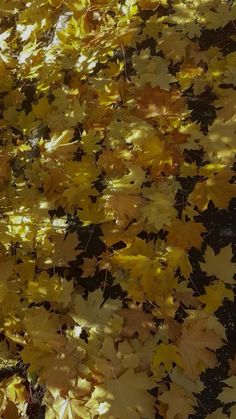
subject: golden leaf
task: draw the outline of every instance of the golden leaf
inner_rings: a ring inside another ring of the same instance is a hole
[[[205,262],[200,262],[201,269],[206,272],[208,276],[215,276],[222,281],[227,284],[235,284],[234,276],[236,272],[236,267],[231,261],[233,256],[231,244],[227,245],[229,246],[223,247],[217,255],[210,246],[207,246],[204,256]]]

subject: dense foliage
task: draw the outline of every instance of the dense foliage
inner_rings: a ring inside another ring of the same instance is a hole
[[[236,346],[230,342],[236,324],[233,309],[236,267],[234,263],[233,200],[235,193],[234,172],[236,116],[236,3],[217,0],[28,0],[0,0],[0,98],[1,108],[0,131],[0,331],[0,413],[2,418],[92,419],[151,419],[156,418],[179,419],[194,418],[223,419],[236,417]]]

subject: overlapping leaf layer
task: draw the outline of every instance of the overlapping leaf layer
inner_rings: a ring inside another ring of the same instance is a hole
[[[138,419],[235,418],[236,348],[231,342],[235,324],[233,310],[235,279],[233,199],[235,195],[234,171],[236,119],[236,5],[233,1],[207,0],[64,0],[0,0],[0,98],[1,108],[0,131],[0,353],[0,414],[2,418],[91,419]]]

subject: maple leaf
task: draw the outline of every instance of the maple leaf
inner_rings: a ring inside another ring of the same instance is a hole
[[[177,31],[170,27],[165,27],[162,32],[162,36],[158,41],[158,45],[161,50],[167,58],[173,60],[174,63],[181,62],[184,57],[185,57],[186,51],[186,47],[188,43],[181,33],[178,33]]]
[[[173,368],[173,363],[175,363],[178,365],[182,366],[182,361],[178,353],[177,347],[176,346],[172,344],[168,344],[160,343],[157,347],[154,354],[152,362],[152,371],[158,373],[158,370],[161,366],[162,363],[166,372],[170,373]]]
[[[145,172],[140,166],[134,165],[129,164],[129,169],[128,167],[129,172],[121,177],[116,177],[113,179],[108,178],[106,191],[111,193],[113,191],[123,193],[127,192],[128,194],[140,191],[142,185],[145,179]],[[147,144],[146,148],[150,147],[152,143],[149,138],[148,144],[142,139],[141,145],[144,146],[145,142]],[[158,149],[161,149],[160,141],[155,137],[155,143]],[[140,133],[136,132],[137,137],[134,142],[138,145],[139,141],[138,137]],[[127,141],[130,142],[132,141],[132,134]],[[149,153],[149,160],[151,157]],[[119,161],[116,162],[119,164]],[[122,151],[120,154],[122,155]],[[145,151],[147,150],[142,150]]]
[[[227,80],[227,83],[233,83],[231,84],[235,85],[235,76],[233,72],[234,68],[235,56],[235,52],[233,52],[227,56],[227,67],[225,71],[225,80]]]
[[[141,143],[140,146],[140,152],[136,154],[136,163],[141,165],[141,166],[145,168],[151,166],[152,166],[152,171],[154,174],[155,167],[159,165],[160,166],[165,163],[164,144],[160,137],[154,136],[151,133],[147,141],[144,137],[141,141],[135,141],[136,144]]]
[[[207,140],[207,142],[205,137],[202,137],[199,143],[204,149],[207,154],[212,160],[220,163],[224,163],[228,166],[232,165],[234,161],[233,157],[236,150],[234,139],[235,133],[234,119],[232,118],[226,121],[222,118],[217,118],[212,125],[209,130]],[[218,178],[217,180],[223,182],[227,183],[229,179],[227,179],[227,172],[230,176],[229,168],[226,171],[226,180]],[[229,190],[225,192],[229,195]],[[227,109],[231,107],[228,105]]]
[[[71,147],[71,145],[74,145],[74,141],[73,143],[69,142],[73,139],[74,131],[72,130],[66,130],[60,133],[54,133],[54,134],[50,140],[46,143],[45,144],[45,149],[48,153],[52,153],[56,151],[62,153],[62,149],[64,152],[64,147]]]
[[[167,250],[166,259],[167,262],[169,267],[174,270],[177,270],[177,268],[180,268],[181,274],[187,279],[192,271],[192,267],[189,260],[187,252],[183,248],[170,246],[165,250]]]
[[[195,62],[192,66],[188,64],[184,67],[182,69],[177,75],[177,79],[180,85],[182,90],[186,90],[187,89],[194,83],[195,90],[196,90],[198,86],[197,82],[198,78],[200,79],[201,74],[202,76],[203,71],[202,67],[198,66],[195,65]]]
[[[105,214],[111,219],[115,219],[117,224],[122,225],[126,225],[130,222],[128,221],[139,218],[139,209],[142,205],[144,199],[139,195],[115,192],[110,195],[104,195],[105,205],[104,204],[105,210]],[[111,217],[108,215],[111,214]]]
[[[57,331],[60,330],[60,321],[58,317],[53,313],[49,313],[45,308],[41,307],[34,307],[28,310],[23,321],[23,324],[26,331],[26,340],[33,341],[34,345],[40,349],[44,350],[48,348],[59,348],[65,344],[65,340],[64,336],[58,334]],[[40,317],[40,322],[38,321]]]
[[[115,342],[114,338],[108,337],[104,337],[102,344],[96,338],[94,341],[94,335],[91,341],[90,337],[88,344],[91,345],[91,349],[93,354],[92,359],[93,357],[92,365],[90,366],[93,376],[97,383],[104,383],[108,379],[112,379],[116,376],[120,376],[120,373],[124,371],[123,358],[126,354],[131,352],[131,348],[127,341],[123,343],[125,347],[124,351],[120,350],[115,347]],[[133,364],[129,364],[128,368],[134,368]],[[137,363],[134,365],[137,366]]]
[[[160,264],[158,260],[152,259],[149,257],[141,254],[135,255],[121,255],[113,256],[112,261],[122,269],[130,271],[129,279],[129,283],[127,285],[127,281],[124,281],[124,287],[128,288],[129,293],[135,300],[140,301],[145,300],[144,294],[143,285],[150,294],[149,296],[153,295],[153,287],[155,280],[154,275],[159,267]],[[140,279],[141,284],[136,280]]]
[[[218,281],[206,287],[205,288],[205,295],[198,296],[198,300],[205,304],[204,309],[204,311],[208,313],[212,313],[216,311],[223,303],[224,299],[227,298],[231,301],[233,302],[234,300],[234,294],[232,290],[225,287],[224,283]]]
[[[29,373],[39,375],[39,383],[46,385],[55,398],[61,394],[67,394],[72,387],[74,386],[83,364],[84,352],[81,347],[77,348],[75,346],[71,348],[70,345],[59,349],[58,348],[46,348],[42,349],[29,343],[21,352],[22,359],[25,363],[29,363]]]
[[[154,383],[145,373],[135,373],[131,370],[126,370],[120,377],[107,381],[105,387],[97,387],[93,393],[91,400],[86,406],[93,406],[94,411],[99,412],[101,418],[114,419],[118,418],[127,419],[138,419],[144,415],[149,419],[154,419],[155,414],[154,409],[154,400],[147,390],[153,387]],[[94,404],[98,408],[94,409]]]
[[[173,15],[169,16],[169,22],[174,23],[176,28],[181,31],[181,33],[187,34],[189,38],[192,38],[196,36],[200,36],[201,32],[201,27],[199,23],[200,17],[196,5],[195,7],[191,7],[191,3],[189,1],[186,6],[186,4],[179,3],[174,5],[174,9],[175,13],[173,13]]]
[[[182,368],[177,365],[172,371],[170,374],[170,377],[173,383],[174,383],[181,387],[185,392],[191,396],[192,396],[193,393],[199,393],[204,390],[204,385],[200,378],[196,379],[198,380],[193,381],[187,377],[184,373],[183,368]]]
[[[216,207],[223,208],[227,209],[230,201],[235,195],[236,189],[236,185],[229,182],[233,175],[233,173],[230,169],[226,168],[226,169],[210,177],[205,181],[198,183],[197,184],[193,192],[189,196],[189,202],[195,205],[202,211],[206,210],[210,200],[212,200]]]
[[[47,257],[45,257],[44,264],[48,266],[52,265],[61,266],[68,266],[69,261],[75,260],[77,255],[82,251],[75,249],[79,244],[78,238],[76,233],[73,233],[66,236],[62,234],[57,234],[53,233],[51,237],[53,245],[53,249]]]
[[[48,397],[43,400],[47,405],[47,410],[45,416],[46,419],[72,419],[76,418],[81,419],[90,419],[91,417],[89,411],[82,405],[82,401],[74,395],[71,390],[65,398],[59,396],[52,400]]]
[[[196,398],[194,396],[187,393],[179,386],[174,383],[170,383],[170,390],[165,392],[159,396],[159,400],[168,406],[165,417],[168,419],[174,419],[177,417],[180,419],[184,419],[188,417],[195,412],[194,406],[197,404]]]
[[[150,313],[146,313],[143,309],[142,303],[138,306],[133,303],[126,309],[124,308],[119,311],[119,313],[124,319],[124,323],[122,331],[122,335],[126,337],[132,337],[136,331],[138,333],[140,341],[144,341],[147,339],[151,332],[155,331],[155,326],[153,320],[153,315]]]
[[[27,394],[23,379],[15,374],[13,376],[5,379],[1,382],[0,389],[0,414],[6,417],[10,417],[15,418],[20,416],[25,413],[26,405]]]
[[[37,118],[41,119],[46,117],[48,113],[51,109],[51,107],[48,101],[47,96],[46,98],[45,96],[41,98],[37,104],[33,106],[32,111],[35,115]]]
[[[175,194],[178,184],[172,186],[170,183],[170,186],[167,182],[160,186],[154,186],[150,188],[146,188],[143,193],[144,197],[147,197],[148,201],[142,208],[142,212],[143,216],[146,220],[147,225],[151,225],[158,230],[162,228],[166,225],[169,225],[174,218],[176,214],[176,210],[173,206]]]
[[[91,258],[84,258],[83,261],[83,265],[80,266],[80,267],[83,271],[81,278],[92,277],[93,277],[96,271],[97,262],[97,258],[95,257]]]
[[[184,99],[178,91],[172,88],[170,91],[164,91],[158,87],[152,88],[149,84],[135,91],[135,98],[138,105],[138,109],[137,114],[142,117],[148,118],[158,118],[161,125],[168,125],[178,117],[182,114],[182,115],[187,113]]]
[[[236,376],[231,376],[233,377],[227,378],[227,379],[222,381],[222,382],[227,385],[223,388],[223,391],[219,394],[217,398],[222,402],[227,404],[228,403],[235,403],[235,399],[236,383]]]
[[[174,317],[178,308],[178,304],[174,301],[174,296],[171,295],[171,292],[169,292],[169,295],[164,296],[160,296],[156,295],[155,297],[155,301],[158,307],[154,309],[153,308],[153,313],[157,319],[164,319],[166,320]],[[177,283],[175,282],[174,286],[176,287]]]
[[[84,151],[87,154],[92,154],[99,151],[101,149],[101,145],[99,143],[101,140],[99,133],[99,131],[92,129],[85,133],[83,131],[82,138],[82,142],[81,140],[83,152]]]
[[[207,246],[204,256],[205,262],[200,262],[200,266],[202,270],[206,272],[208,276],[214,276],[222,281],[227,284],[235,284],[234,276],[236,272],[236,266],[231,262],[233,255],[231,245],[229,245],[221,249],[217,255],[210,246]]]
[[[212,331],[207,329],[207,318],[201,318],[203,319],[191,320],[193,321],[187,320],[183,324],[181,336],[178,340],[177,345],[179,353],[181,357],[185,373],[190,379],[195,380],[199,376],[201,372],[207,368],[214,368],[217,363],[215,354],[211,351],[219,348],[222,344],[221,339]]]
[[[132,76],[131,79],[137,87],[141,87],[149,83],[153,88],[157,86],[164,90],[170,90],[170,84],[176,81],[176,78],[168,73],[168,62],[161,57],[152,57],[150,54],[150,49],[148,48],[140,51],[139,55],[135,54],[132,59],[133,64],[137,74],[137,76]]]
[[[219,89],[218,95],[218,99],[214,101],[214,105],[218,108],[219,106],[219,110],[217,110],[217,114],[222,121],[227,121],[234,117],[235,113],[235,91],[232,89],[226,89],[228,90],[223,89]]]
[[[175,219],[169,228],[168,227],[169,232],[167,238],[168,243],[174,246],[181,247],[185,249],[189,249],[193,247],[199,248],[203,240],[201,234],[205,232],[205,227],[201,224],[190,220],[186,223],[185,223],[178,219]]]
[[[233,2],[190,0],[172,2],[165,0],[80,1],[70,0],[5,1],[0,2],[2,28],[0,35],[0,100],[2,109],[0,121],[1,144],[0,159],[0,312],[1,334],[5,338],[0,343],[0,366],[13,365],[20,359],[28,367],[27,383],[15,375],[3,379],[0,388],[0,417],[15,419],[31,414],[32,404],[26,389],[39,390],[38,383],[45,387],[46,418],[153,418],[155,402],[160,415],[169,419],[184,419],[195,414],[194,407],[204,386],[199,377],[205,369],[216,365],[216,351],[223,341],[228,346],[226,330],[213,314],[218,309],[220,314],[223,297],[233,301],[234,269],[231,246],[227,246],[216,254],[207,246],[201,267],[212,280],[205,288],[205,294],[197,295],[189,276],[197,273],[192,246],[200,250],[206,229],[196,218],[212,201],[215,207],[227,209],[235,193],[233,165],[235,157],[235,78],[236,52],[228,52],[228,44],[204,40],[207,30],[216,29],[215,38],[227,32],[230,49],[236,40],[233,29],[236,8]],[[225,407],[231,419],[236,418],[235,383],[231,376],[219,396],[223,406],[207,417],[223,419]],[[146,390],[157,385],[150,376],[152,372],[158,384],[157,401]],[[81,250],[80,236],[88,233],[89,246]],[[101,279],[104,290],[91,291]],[[234,374],[234,361],[230,360],[228,374]],[[82,268],[81,277],[76,279],[77,265]],[[76,256],[83,253],[83,266]],[[167,373],[169,377],[168,390],[164,380]],[[178,202],[180,196],[186,197],[183,205]],[[192,180],[196,187],[189,192]]]
[[[75,322],[86,329],[91,333],[100,334],[105,332],[108,334],[112,334],[114,331],[113,327],[117,316],[116,314],[121,307],[121,302],[118,300],[110,300],[106,302],[102,305],[104,301],[102,290],[99,289],[89,294],[87,301],[85,301],[83,297],[77,294],[75,297],[73,306],[70,311],[69,314]],[[122,327],[122,318],[119,326],[119,321],[118,326]]]
[[[206,23],[210,30],[211,29],[215,29],[220,28],[226,25],[229,21],[234,19],[234,10],[230,8],[230,5],[225,3],[220,3],[217,9],[217,13],[215,10],[208,10],[206,14],[207,23]]]
[[[55,275],[51,277],[45,272],[43,272],[34,280],[31,279],[28,283],[28,292],[27,292],[30,301],[37,302],[48,301],[55,302],[59,304],[61,303],[64,307],[68,306],[71,300],[71,296],[73,289],[73,285],[72,281],[68,281]]]

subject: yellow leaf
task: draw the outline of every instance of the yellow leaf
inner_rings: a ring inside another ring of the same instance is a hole
[[[230,200],[235,197],[236,191],[236,185],[232,183],[229,183],[234,174],[230,169],[226,168],[226,169],[219,172],[218,174],[211,176],[206,180],[197,184],[193,192],[189,196],[189,202],[195,205],[202,211],[206,210],[210,200],[212,200],[216,207],[227,209]]]
[[[80,295],[75,295],[74,303],[69,312],[69,314],[74,321],[79,325],[85,328],[89,333],[98,334],[104,333],[111,334],[113,333],[112,325],[115,318],[116,313],[121,307],[121,302],[118,300],[108,300],[101,306],[104,301],[103,292],[99,289],[89,294],[87,301]]]
[[[26,331],[26,336],[29,341],[34,343],[35,347],[44,350],[51,348],[58,348],[65,343],[65,339],[63,335],[57,333],[58,330],[60,330],[60,320],[58,316],[54,313],[48,312],[45,308],[41,307],[31,307],[26,313],[23,323],[24,327]],[[26,348],[23,350],[27,350],[27,346]]]
[[[235,264],[231,262],[233,255],[231,245],[229,245],[221,249],[219,253],[215,255],[213,249],[208,245],[204,255],[205,263],[200,262],[200,266],[202,270],[206,272],[208,276],[215,276],[222,281],[227,284],[235,284],[234,276],[236,273],[236,268]]]
[[[135,373],[130,369],[127,369],[120,377],[109,380],[101,387],[96,387],[91,399],[87,404],[93,406],[93,411],[99,412],[101,418],[108,419],[114,419],[118,418],[127,419],[138,419],[142,416],[147,417],[150,419],[154,419],[155,415],[154,406],[154,398],[146,391],[154,386],[154,381],[143,372]]]
[[[47,410],[45,415],[45,419],[59,419],[57,418],[64,419],[90,419],[91,417],[88,410],[83,405],[82,401],[79,396],[78,398],[70,391],[68,397],[62,397],[58,396],[55,400],[50,401],[50,403],[47,403]]]
[[[132,82],[139,88],[149,83],[153,89],[158,86],[164,90],[170,90],[170,84],[175,82],[176,78],[169,73],[168,68],[168,61],[161,57],[154,57],[150,55],[150,48],[145,49],[140,51],[139,55],[134,54],[132,59],[133,65],[136,71],[137,75],[131,77]]]
[[[152,371],[155,373],[160,368],[161,364],[163,364],[165,369],[169,374],[173,368],[173,363],[175,363],[180,366],[182,366],[182,361],[178,353],[177,347],[173,344],[169,344],[159,343],[155,351],[152,361]]]
[[[28,288],[27,292],[29,300],[35,302],[49,301],[49,302],[61,304],[65,307],[70,303],[71,298],[71,294],[73,290],[73,281],[68,281],[55,275],[54,274],[51,278],[46,272],[42,272],[37,278],[33,280],[31,279],[28,284]]]
[[[166,259],[168,263],[168,264],[173,270],[177,270],[178,266],[179,267],[182,274],[187,279],[192,271],[192,267],[189,261],[188,255],[185,249],[179,247],[169,246],[167,249]]]
[[[43,97],[42,97],[36,105],[33,105],[32,109],[33,115],[34,113],[37,118],[41,119],[45,118],[45,116],[49,113],[51,109],[51,105],[49,104],[48,100],[45,96]]]
[[[55,133],[52,137],[49,142],[45,143],[45,147],[46,151],[50,152],[50,153],[55,151],[59,148],[60,149],[62,149],[70,144],[71,139],[73,138],[74,132],[73,130],[66,130],[59,133]]]
[[[234,300],[234,294],[232,290],[225,287],[224,283],[220,281],[218,281],[206,287],[205,288],[205,295],[198,296],[198,300],[205,304],[204,309],[207,313],[212,313],[216,311],[223,303],[224,299],[226,298],[233,302]]]
[[[176,217],[176,211],[174,207],[173,207],[175,195],[178,186],[174,184],[173,186],[167,182],[160,186],[153,186],[150,188],[145,188],[143,192],[143,196],[147,198],[147,202],[142,206],[141,211],[147,225],[151,226],[157,230],[162,229],[165,225],[170,225],[172,220]]]

